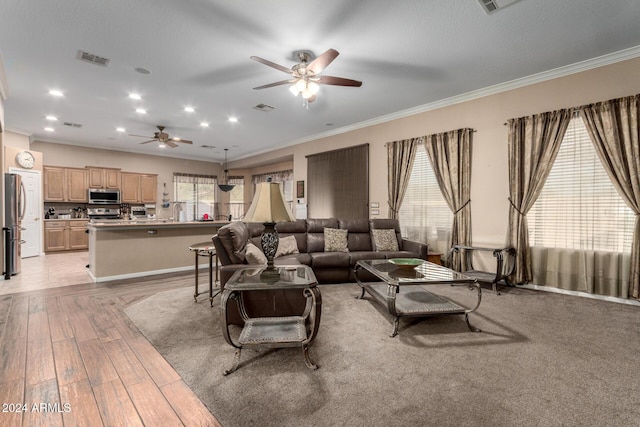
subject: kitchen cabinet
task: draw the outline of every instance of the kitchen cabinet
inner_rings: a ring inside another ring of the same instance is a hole
[[[88,201],[87,196],[88,172],[86,169],[43,166],[44,196],[44,202],[74,202],[85,203]]]
[[[157,195],[157,175],[151,174],[143,174],[127,172],[121,172],[121,203],[155,203]]]
[[[88,220],[50,220],[44,222],[45,238],[45,252],[77,250],[83,250],[88,248],[88,235],[86,232]]]
[[[88,188],[111,189],[120,189],[120,169],[113,168],[109,168],[87,167],[88,175]]]

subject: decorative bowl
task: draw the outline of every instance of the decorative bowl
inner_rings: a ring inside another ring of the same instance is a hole
[[[420,259],[414,258],[393,258],[388,261],[400,269],[407,270],[411,270],[420,265],[425,261]]]

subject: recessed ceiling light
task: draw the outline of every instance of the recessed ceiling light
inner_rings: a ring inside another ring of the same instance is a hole
[[[51,115],[47,115],[49,116],[46,116],[46,120],[51,121],[56,121],[58,120],[57,117]]]
[[[163,149],[164,147],[165,149],[166,145],[162,143],[160,145],[159,143],[159,148]]]
[[[131,93],[128,95],[130,99],[139,100],[141,100],[141,96],[139,94],[135,93]]]
[[[53,89],[55,90],[50,90],[49,93],[50,95],[58,97],[62,97],[65,95],[59,90],[57,90]]]
[[[209,123],[205,122],[201,122],[200,125],[202,127],[209,127]]]
[[[145,109],[141,108],[137,108],[136,111],[137,113],[141,114],[145,114],[148,112]]]
[[[54,128],[49,127],[45,127],[44,130],[48,132],[54,132]]]
[[[119,132],[123,133],[127,130],[123,129],[125,128],[120,127],[116,128],[116,131]]]
[[[147,75],[151,74],[151,71],[145,68],[141,67],[137,67],[136,69],[135,67],[135,71],[141,74]]]
[[[228,121],[234,123],[238,122],[238,119],[236,117],[232,116],[228,118]]]
[[[186,106],[184,109],[185,112],[189,112],[191,113],[195,111],[195,109],[194,108],[190,106]]]

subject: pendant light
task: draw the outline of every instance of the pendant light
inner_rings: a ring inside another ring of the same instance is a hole
[[[223,167],[224,171],[223,180],[223,184],[218,184],[218,188],[222,191],[224,192],[228,192],[232,190],[235,186],[236,185],[229,184],[228,181],[227,159],[227,153],[228,149],[226,148],[224,149],[225,153],[225,161]]]

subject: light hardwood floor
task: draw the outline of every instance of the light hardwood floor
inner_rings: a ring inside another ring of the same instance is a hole
[[[0,281],[0,404],[0,426],[136,426],[220,426],[218,422],[173,369],[128,319],[122,310],[128,305],[161,291],[193,285],[193,274],[174,274],[94,284],[85,270],[89,255],[85,252],[46,255],[22,260],[22,271],[10,280]],[[208,299],[201,295],[199,303],[208,304]]]

